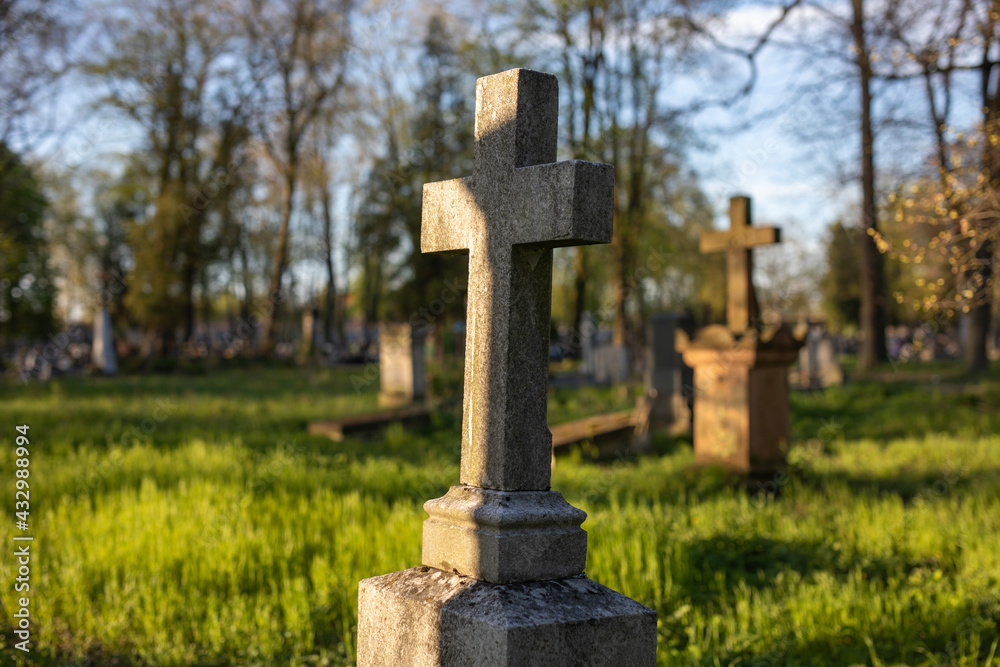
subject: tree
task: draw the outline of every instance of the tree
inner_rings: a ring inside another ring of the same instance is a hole
[[[112,45],[98,39],[84,71],[110,90],[101,104],[124,113],[143,128],[149,170],[131,172],[138,178],[148,178],[153,200],[152,214],[135,220],[129,241],[135,255],[126,306],[145,330],[143,356],[172,352],[177,322],[181,324],[181,340],[188,341],[193,333],[196,315],[194,294],[208,264],[219,259],[223,241],[229,236],[223,228],[233,217],[220,214],[237,181],[233,176],[242,166],[249,137],[246,115],[249,89],[240,71],[232,65],[231,53],[236,34],[232,16],[192,0],[133,0],[130,7],[107,9],[108,30],[119,36]]]
[[[138,221],[146,216],[150,201],[147,178],[135,174],[142,166],[138,163],[126,166],[124,173],[116,175],[103,170],[77,170],[51,169],[45,173],[45,188],[50,199],[48,247],[51,263],[59,277],[61,303],[65,308],[64,315],[68,318],[75,308],[83,306],[90,310],[107,307],[114,321],[128,321],[123,301],[128,288],[126,274],[133,255],[128,244],[130,231]]]
[[[884,272],[881,255],[875,243],[878,220],[875,197],[876,188],[875,175],[872,80],[874,76],[871,60],[870,29],[866,24],[864,0],[852,0],[852,20],[850,26],[854,49],[854,63],[857,69],[860,101],[861,175],[862,201],[860,226],[864,233],[860,236],[861,250],[861,299],[860,320],[862,337],[859,348],[858,365],[860,369],[872,369],[879,363],[889,360],[885,334],[886,326]]]
[[[53,310],[55,290],[48,264],[43,219],[48,203],[33,172],[4,144],[0,142],[0,162],[9,166],[0,175],[0,342],[9,343],[16,337],[38,338],[52,331],[53,325]]]
[[[306,198],[305,208],[312,217],[318,218],[319,224],[318,237],[320,242],[317,252],[326,274],[326,287],[324,291],[322,314],[322,330],[324,339],[330,341],[343,332],[337,296],[337,283],[334,262],[335,242],[332,186],[333,175],[330,168],[331,154],[336,142],[336,133],[331,120],[325,120],[323,124],[317,126],[315,130],[316,136],[313,148],[308,151],[304,161],[303,179]]]
[[[796,97],[814,98],[812,107],[830,109],[831,113],[806,129],[813,140],[822,140],[833,146],[842,147],[844,132],[858,132],[858,151],[849,158],[856,166],[849,169],[848,179],[860,185],[861,197],[858,223],[850,236],[859,245],[860,307],[860,336],[858,362],[860,368],[869,369],[888,359],[885,337],[887,310],[885,267],[875,241],[878,234],[878,143],[881,136],[896,125],[892,112],[891,87],[898,82],[887,66],[884,5],[879,5],[876,12],[863,0],[851,0],[850,5],[818,2],[803,3],[808,11],[799,25],[797,40],[790,44],[803,53],[808,67],[815,73],[814,78],[796,90]],[[850,130],[842,124],[841,119],[853,119]]]
[[[244,21],[249,37],[251,71],[256,80],[259,99],[258,131],[266,146],[269,156],[280,174],[282,185],[279,235],[273,258],[268,296],[271,302],[264,328],[263,345],[265,353],[271,352],[274,346],[282,292],[282,280],[288,264],[290,227],[296,196],[304,139],[312,126],[334,104],[345,86],[350,43],[350,17],[354,4],[352,0],[253,0]]]
[[[542,34],[555,36],[559,41],[558,53],[550,58],[559,66],[564,89],[563,120],[565,143],[572,158],[586,160],[595,156],[593,137],[599,134],[597,106],[597,87],[605,62],[605,38],[610,16],[609,3],[605,0],[556,0],[552,3],[534,0],[525,6],[520,16],[521,32],[532,38]],[[571,322],[573,331],[579,331],[588,300],[588,286],[591,276],[592,253],[586,245],[573,248],[573,310]],[[579,348],[570,349],[571,354],[578,354]]]
[[[703,271],[696,251],[698,230],[711,226],[711,213],[692,172],[684,166],[684,149],[693,142],[684,122],[705,108],[730,105],[749,94],[756,76],[756,59],[775,29],[799,2],[777,6],[776,19],[744,47],[734,47],[720,40],[710,5],[647,0],[614,4],[599,0],[533,0],[520,15],[520,43],[537,44],[542,36],[553,47],[539,49],[528,56],[561,73],[564,142],[572,157],[613,163],[616,169],[615,234],[611,248],[577,248],[572,266],[574,304],[572,322],[578,328],[583,309],[601,301],[601,278],[611,282],[611,308],[598,307],[599,314],[614,321],[614,344],[632,346],[641,360],[645,322],[652,304],[667,306],[664,295],[676,296],[670,308],[691,305],[709,271]],[[664,93],[697,54],[719,56],[727,61],[714,69],[731,73],[732,59],[742,61],[748,71],[735,88],[720,95],[707,91],[691,102],[670,107]],[[667,279],[682,287],[679,291],[665,285]],[[605,276],[605,263],[613,269]]]
[[[837,221],[830,226],[825,244],[826,271],[822,283],[825,310],[831,329],[842,330],[856,327],[860,324],[861,296],[861,285],[860,281],[861,261],[852,233],[843,222]]]
[[[17,145],[22,148],[34,138],[39,138],[52,122],[43,112],[43,104],[54,99],[55,86],[67,69],[66,55],[68,42],[67,27],[61,19],[72,12],[73,6],[68,3],[57,10],[52,4],[34,0],[0,0],[0,142],[7,146]],[[17,169],[15,162],[0,164],[0,171],[8,168]],[[37,127],[30,127],[24,123],[29,119]]]
[[[889,6],[888,21],[893,46],[900,54],[893,63],[893,77],[917,79],[923,84],[929,123],[934,141],[928,172],[915,179],[909,192],[897,198],[897,218],[923,228],[918,234],[922,241],[903,247],[889,239],[880,239],[885,250],[919,261],[926,257],[941,256],[949,262],[956,280],[942,281],[941,288],[916,305],[923,310],[943,310],[964,313],[968,318],[968,336],[964,343],[965,362],[971,372],[987,369],[986,340],[991,318],[991,293],[1000,227],[1000,217],[997,213],[1000,188],[1000,4],[995,0],[977,0],[931,3],[920,0],[898,0]],[[978,124],[963,134],[952,131],[952,118],[960,81],[969,81],[976,91],[971,100],[982,110]]]
[[[407,146],[402,148],[391,126],[392,118],[383,119],[389,151],[374,164],[358,212],[359,247],[366,253],[367,280],[378,281],[377,286],[368,282],[367,298],[378,300],[384,285],[393,284],[392,297],[369,310],[366,319],[371,324],[381,315],[420,326],[445,323],[462,319],[464,315],[464,301],[456,292],[466,281],[463,259],[422,253],[420,249],[422,190],[425,183],[457,177],[472,172],[474,118],[467,97],[473,79],[463,66],[463,47],[455,44],[444,15],[434,15],[428,19],[423,45],[415,114],[404,122]],[[399,257],[400,271],[387,273],[382,258],[394,253]]]

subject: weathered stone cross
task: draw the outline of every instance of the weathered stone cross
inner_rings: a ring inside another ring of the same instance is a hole
[[[737,196],[730,199],[730,230],[724,232],[718,231],[703,232],[700,238],[700,249],[702,253],[727,251],[727,319],[729,328],[734,332],[744,332],[757,323],[759,310],[752,279],[752,263],[751,248],[780,242],[780,230],[772,227],[752,227],[750,198],[743,196]]]
[[[422,566],[363,580],[359,585],[358,666],[417,665],[505,667],[534,664],[561,667],[615,665],[654,666],[656,659],[657,613],[585,577],[587,536],[581,525],[587,515],[549,488],[551,440],[546,421],[548,353],[553,247],[611,241],[614,177],[612,166],[572,161],[555,163],[558,86],[554,76],[525,70],[513,70],[477,80],[474,171],[471,177],[424,185],[421,249],[425,252],[469,252],[469,283],[461,480],[444,496],[424,503]]]
[[[461,474],[462,484],[505,491],[548,490],[550,480],[551,439],[546,414],[553,247],[611,242],[613,218],[613,166],[577,161],[556,162],[558,95],[557,79],[552,75],[518,69],[478,79],[476,92],[475,159],[473,176],[424,185],[421,248],[424,253],[470,253]]]

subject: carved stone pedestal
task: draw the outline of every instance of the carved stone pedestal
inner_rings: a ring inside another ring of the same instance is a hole
[[[771,474],[785,465],[790,436],[788,368],[796,361],[801,344],[785,326],[758,335],[754,330],[738,336],[722,325],[713,325],[701,330],[693,341],[681,335],[678,344],[686,363],[694,369],[694,443],[696,458],[699,464],[721,464],[738,472],[757,477]]]

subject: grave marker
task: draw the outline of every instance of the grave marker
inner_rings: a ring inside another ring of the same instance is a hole
[[[110,315],[108,310],[102,307],[96,317],[93,332],[93,340],[91,357],[94,366],[104,375],[113,376],[117,374],[117,359]]]
[[[425,350],[426,333],[423,327],[414,327],[406,323],[397,324],[385,323],[379,325],[379,354],[380,388],[379,405],[396,407],[423,400],[426,395],[426,373]]]
[[[693,370],[684,363],[682,356],[676,349],[678,334],[682,332],[690,334],[693,328],[693,317],[684,313],[660,313],[653,316],[651,321],[652,341],[646,381],[647,387],[654,390],[650,415],[650,429],[664,429],[673,434],[689,433],[691,428],[691,410],[689,404],[690,389],[693,385]]]
[[[678,347],[686,363],[694,369],[694,447],[698,463],[720,464],[755,477],[767,476],[784,466],[790,436],[788,368],[797,358],[801,342],[796,340],[786,326],[767,328],[761,326],[752,277],[751,249],[755,246],[779,242],[781,236],[776,228],[752,228],[750,199],[739,195],[730,200],[731,230],[724,232],[704,232],[700,246],[703,253],[726,251],[728,261],[727,290],[727,326],[713,325],[699,331],[692,342],[686,335],[679,336]]]
[[[752,227],[750,198],[743,196],[735,196],[730,199],[730,229],[726,231],[708,231],[701,234],[699,251],[703,254],[725,251],[727,255],[727,323],[732,331],[741,333],[759,324],[759,310],[752,278],[752,261],[751,248],[758,246],[780,243],[780,231],[772,227]]]
[[[424,186],[422,245],[423,252],[468,252],[470,272],[460,485],[453,486],[445,497],[425,503],[423,566],[364,580],[359,587],[359,665],[654,665],[657,623],[655,612],[584,577],[586,534],[580,527],[586,515],[549,489],[551,438],[546,421],[547,378],[553,247],[611,242],[613,167],[577,161],[555,163],[558,90],[554,76],[525,70],[512,70],[477,80],[474,175]]]

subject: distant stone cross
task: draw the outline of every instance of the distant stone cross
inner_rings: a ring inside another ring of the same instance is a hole
[[[759,320],[759,310],[752,279],[752,263],[751,248],[780,242],[780,230],[772,227],[752,227],[751,205],[749,197],[737,196],[730,199],[730,230],[723,232],[717,231],[703,232],[700,238],[700,249],[702,253],[727,252],[727,319],[730,330],[737,332],[746,331]]]
[[[462,484],[505,491],[542,490],[549,489],[551,444],[546,415],[553,247],[611,242],[613,218],[613,166],[572,160],[556,163],[558,88],[556,77],[520,68],[478,79],[476,96],[475,161],[472,176],[424,185],[421,248],[424,253],[469,253],[469,278],[461,475]]]

